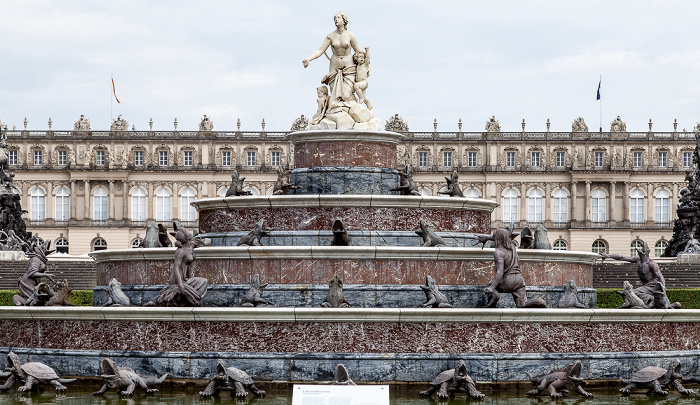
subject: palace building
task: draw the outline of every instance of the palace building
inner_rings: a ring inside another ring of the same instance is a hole
[[[523,127],[521,132],[502,132],[498,121],[492,116],[482,132],[462,132],[461,120],[457,132],[434,132],[411,132],[398,115],[388,120],[385,128],[406,135],[396,152],[399,168],[411,163],[417,186],[423,195],[437,195],[447,187],[444,178],[457,168],[464,196],[491,199],[501,204],[492,213],[493,228],[515,223],[516,229],[540,223],[546,227],[554,249],[561,249],[629,254],[645,240],[658,257],[672,236],[672,226],[681,190],[685,187],[685,172],[692,164],[696,141],[693,132],[669,132],[654,132],[650,121],[648,132],[629,132],[619,116],[607,132],[590,132],[582,118],[574,120],[571,132],[529,132]],[[191,201],[225,195],[234,168],[245,178],[245,188],[255,194],[271,194],[279,168],[294,168],[292,145],[286,139],[288,132],[248,132],[236,131],[215,131],[206,115],[196,131],[160,131],[132,131],[121,115],[107,131],[94,131],[83,116],[71,131],[32,131],[26,130],[7,130],[9,166],[15,174],[14,184],[20,191],[28,229],[45,239],[51,239],[59,251],[77,255],[100,249],[121,249],[138,246],[149,221],[170,222],[175,219],[187,226],[197,227],[198,218]],[[294,122],[292,130],[303,129],[307,121],[302,117]]]

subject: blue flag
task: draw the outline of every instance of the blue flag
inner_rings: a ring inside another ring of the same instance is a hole
[[[599,84],[597,92],[597,100],[600,100],[601,96],[600,94],[600,90],[602,78],[599,80]]]

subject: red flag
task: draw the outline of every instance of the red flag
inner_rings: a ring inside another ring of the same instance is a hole
[[[120,102],[117,97],[116,94],[115,85],[112,77],[112,81],[113,93],[115,98],[118,103],[120,103]]]

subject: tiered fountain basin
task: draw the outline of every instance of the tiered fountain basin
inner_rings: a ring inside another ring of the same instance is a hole
[[[11,349],[24,361],[42,361],[66,376],[99,376],[99,359],[109,356],[119,364],[152,375],[168,372],[172,378],[203,380],[209,378],[218,358],[245,370],[264,388],[266,381],[298,382],[329,381],[336,363],[347,364],[352,378],[357,382],[424,382],[432,380],[439,372],[452,368],[458,359],[466,360],[469,373],[477,382],[526,381],[525,372],[540,373],[579,359],[583,362],[583,378],[615,381],[649,365],[665,366],[673,359],[681,360],[683,374],[699,373],[700,351],[700,310],[520,309],[438,309],[392,308],[370,309],[278,308],[165,308],[36,307],[4,307],[0,316],[0,364]]]

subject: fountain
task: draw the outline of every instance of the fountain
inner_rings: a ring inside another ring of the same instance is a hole
[[[595,310],[595,291],[592,287],[592,266],[599,256],[593,253],[536,249],[519,249],[520,268],[529,300],[534,298],[556,308],[568,281],[580,288],[567,289],[569,309],[516,308],[512,298],[504,293],[495,308],[488,308],[484,289],[493,279],[494,250],[478,243],[491,233],[490,216],[497,202],[463,197],[425,197],[398,190],[412,182],[400,175],[395,151],[402,134],[379,130],[371,109],[358,102],[347,86],[354,72],[349,49],[335,49],[328,38],[320,50],[303,61],[305,66],[332,46],[331,73],[322,79],[330,88],[319,92],[318,109],[309,130],[292,133],[295,168],[288,175],[286,192],[265,196],[234,195],[194,201],[200,217],[200,239],[209,239],[209,246],[197,247],[185,273],[206,280],[206,293],[182,303],[191,307],[144,306],[168,289],[176,248],[146,248],[92,252],[99,271],[93,307],[13,307],[0,310],[0,354],[14,350],[21,358],[50,363],[61,375],[97,376],[103,357],[150,376],[167,372],[172,378],[206,380],[220,360],[248,373],[256,381],[306,382],[330,380],[335,365],[342,362],[358,382],[426,382],[463,359],[468,375],[477,382],[524,381],[527,371],[541,373],[581,360],[581,378],[606,380],[677,357],[684,365],[684,372],[697,372],[700,340],[695,323],[700,312],[691,310]],[[119,281],[132,307],[105,307],[111,279]],[[453,308],[422,308],[432,284]],[[238,307],[253,285],[269,304]],[[345,35],[346,16],[335,16],[336,34]],[[333,246],[334,228],[353,242]],[[258,230],[253,243],[238,244],[253,228]],[[329,299],[328,280],[334,280],[335,299]],[[192,242],[185,229],[179,240]],[[355,36],[348,41],[358,53]],[[344,301],[338,299],[337,289],[342,287]],[[366,82],[360,92],[366,97]]]

